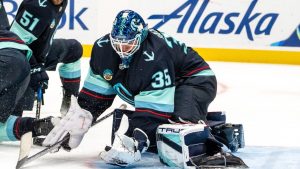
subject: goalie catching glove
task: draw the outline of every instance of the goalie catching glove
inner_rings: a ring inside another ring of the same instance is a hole
[[[92,114],[88,111],[83,109],[78,105],[77,100],[75,96],[71,96],[71,105],[69,110],[66,116],[61,119],[60,121],[48,135],[43,143],[44,146],[50,146],[60,141],[61,140],[69,133],[70,137],[67,143],[63,143],[62,147],[68,150],[78,147],[84,136],[84,135],[88,130],[91,126],[93,118]]]
[[[129,137],[125,135],[116,133],[115,135],[115,139],[113,144],[112,147],[106,146],[105,151],[102,152],[101,151],[99,155],[100,159],[104,160],[106,163],[123,167],[125,167],[135,162],[140,161],[141,157],[141,154],[147,150],[149,146],[150,143],[146,134],[141,130],[137,128],[136,128],[133,133],[133,138]]]

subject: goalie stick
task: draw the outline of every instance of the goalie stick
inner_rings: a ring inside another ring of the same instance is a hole
[[[43,156],[48,153],[53,151],[60,147],[60,146],[63,142],[68,140],[70,137],[70,135],[66,135],[62,140],[54,144],[31,156],[29,156],[30,150],[32,143],[32,133],[30,132],[25,134],[21,137],[21,141],[19,157],[16,167],[16,169],[19,169],[25,165]],[[92,127],[99,123],[100,122],[106,119],[112,115],[113,115],[115,110],[97,120],[92,124]],[[126,104],[122,104],[119,108],[120,109],[126,109],[127,107],[127,105]]]

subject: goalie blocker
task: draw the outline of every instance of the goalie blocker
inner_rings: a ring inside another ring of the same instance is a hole
[[[205,154],[207,151],[206,141],[210,140],[215,143],[216,151],[220,151],[222,144],[212,139],[209,134],[209,129],[206,125],[202,124],[163,124],[158,127],[156,136],[157,140],[157,144],[158,154],[161,162],[171,167],[177,167],[188,168],[194,166],[190,158],[194,156]]]
[[[192,169],[200,167],[242,167],[247,168],[247,165],[239,158],[229,153],[224,153],[221,147],[223,144],[216,140],[210,133],[210,129],[207,125],[203,124],[163,124],[158,127],[157,132],[157,144],[158,154],[161,162],[171,167],[178,167],[186,169]]]

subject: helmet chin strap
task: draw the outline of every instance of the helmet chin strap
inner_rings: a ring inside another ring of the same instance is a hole
[[[122,63],[119,65],[119,69],[124,70],[122,69],[129,68],[129,65],[132,59],[132,56],[129,56],[125,58],[121,58]]]

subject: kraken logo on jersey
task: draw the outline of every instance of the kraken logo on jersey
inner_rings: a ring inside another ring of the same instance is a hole
[[[55,23],[55,19],[53,19],[51,23],[50,28],[53,29],[54,28],[56,24]]]
[[[120,83],[118,83],[113,86],[113,87],[119,97],[123,100],[132,105],[136,104],[134,102],[134,96]]]
[[[144,59],[146,60],[145,61],[149,62],[147,61],[153,61],[154,59],[154,52],[152,51],[151,55],[147,53],[149,52],[145,51],[142,53],[148,57]]]
[[[104,39],[104,41],[102,36],[97,42],[97,43],[99,47],[103,47],[102,44],[103,43],[108,43],[110,41],[108,39]]]
[[[110,69],[106,69],[105,71],[104,69],[103,75],[104,79],[108,81],[112,80],[113,74],[111,70]]]
[[[44,1],[39,0],[39,6],[42,7],[46,7],[48,6],[44,4],[48,1],[46,0],[42,0]]]

